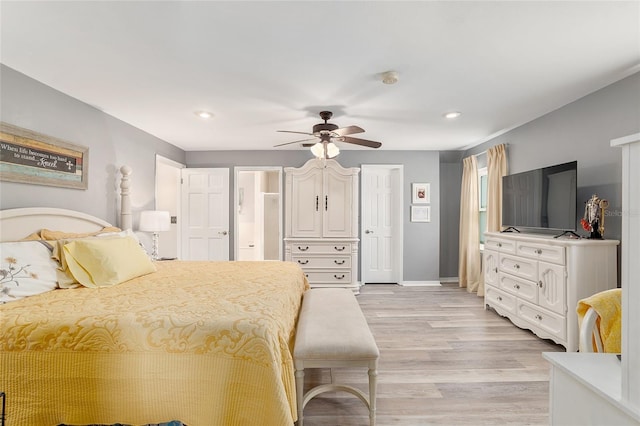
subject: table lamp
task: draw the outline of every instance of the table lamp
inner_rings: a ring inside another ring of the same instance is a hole
[[[151,232],[153,235],[153,247],[151,256],[154,261],[159,259],[158,248],[158,233],[161,232],[170,230],[170,213],[167,211],[158,211],[156,210],[152,211],[148,210],[146,211],[142,211],[140,215],[139,230],[143,232]]]

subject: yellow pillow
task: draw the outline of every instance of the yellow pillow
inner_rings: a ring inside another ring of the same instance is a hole
[[[155,272],[156,268],[144,251],[134,239],[130,237],[123,238],[89,239],[76,240],[64,245],[65,258],[70,272],[79,283],[87,287],[101,287],[115,285],[149,273]]]

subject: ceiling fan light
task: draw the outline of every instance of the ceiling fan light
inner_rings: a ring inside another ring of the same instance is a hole
[[[324,147],[322,142],[318,142],[311,147],[311,151],[313,155],[317,158],[324,158]]]
[[[339,153],[340,151],[338,147],[338,146],[333,143],[328,143],[327,146],[327,158],[332,158],[336,157]]]

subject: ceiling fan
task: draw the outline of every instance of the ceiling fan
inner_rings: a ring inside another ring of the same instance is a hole
[[[364,129],[357,126],[351,126],[340,128],[337,125],[327,122],[332,117],[333,113],[329,111],[321,111],[319,114],[324,123],[320,123],[313,126],[312,133],[294,131],[278,130],[278,132],[301,134],[312,136],[314,137],[280,144],[273,146],[277,147],[297,143],[303,143],[303,146],[311,146],[312,151],[316,157],[332,158],[338,154],[339,150],[333,142],[343,142],[373,148],[377,148],[381,147],[382,143],[364,139],[351,137],[346,135],[356,134],[364,132]],[[305,142],[310,142],[314,140],[314,143],[305,144]]]

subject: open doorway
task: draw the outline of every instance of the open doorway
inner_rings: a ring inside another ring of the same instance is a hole
[[[235,260],[282,260],[282,167],[236,167],[234,183],[235,204],[234,215],[235,231],[234,236]]]

